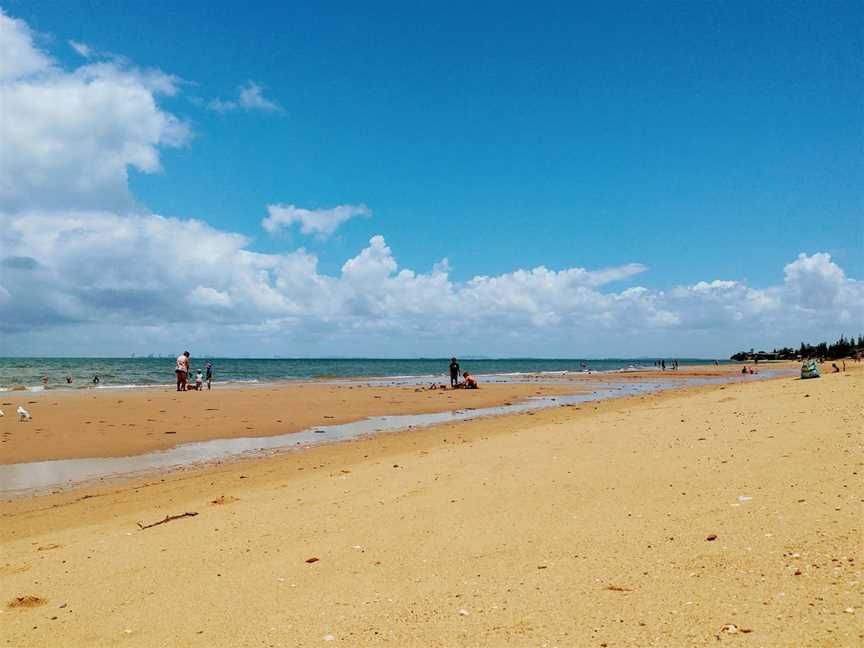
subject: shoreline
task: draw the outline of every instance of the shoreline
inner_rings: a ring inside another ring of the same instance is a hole
[[[735,379],[733,374],[696,368],[673,377],[644,372],[615,378],[584,375],[551,378],[526,376],[524,382],[485,383],[483,390],[427,390],[391,381],[385,383],[348,381],[235,387],[208,392],[179,394],[172,389],[114,394],[77,392],[45,393],[42,399],[24,401],[35,417],[32,423],[10,426],[11,420],[0,418],[0,494],[21,494],[34,489],[75,488],[77,482],[151,470],[161,470],[231,458],[235,456],[305,448],[323,441],[343,441],[357,436],[488,416],[505,416],[512,412],[624,396],[616,391],[632,392],[674,389],[687,384]],[[13,401],[2,401],[10,408],[18,404]]]
[[[32,502],[50,502],[51,508],[86,499],[130,491],[176,480],[205,479],[209,473],[231,472],[242,473],[296,458],[312,465],[317,464],[319,456],[339,455],[342,448],[353,451],[378,442],[381,448],[406,445],[417,446],[445,431],[450,432],[463,442],[468,430],[478,427],[484,430],[486,438],[517,429],[523,425],[560,425],[577,417],[588,417],[615,411],[625,411],[671,400],[764,383],[789,380],[790,375],[772,375],[744,381],[702,382],[668,385],[661,388],[618,394],[614,392],[622,387],[610,387],[608,396],[575,403],[570,403],[464,418],[418,426],[400,427],[344,438],[323,439],[318,443],[301,447],[281,446],[268,451],[235,454],[210,460],[135,472],[116,474],[52,489],[34,490],[22,494],[0,495],[0,520],[4,515],[3,505],[14,507]],[[251,439],[265,439],[302,435],[306,430],[283,435],[252,437],[237,436],[209,437],[199,442],[182,443],[167,447],[167,451],[192,444]],[[597,391],[562,390],[560,385],[552,383],[548,394],[528,396],[553,400],[558,397],[595,395]],[[81,457],[85,461],[127,457],[107,455],[95,457]],[[532,383],[515,383],[533,391],[539,385]],[[431,415],[446,413],[452,410],[434,410]],[[371,455],[363,454],[364,459],[375,459]],[[348,425],[359,421],[351,419]],[[466,390],[453,390],[458,394]],[[462,409],[475,410],[474,406]],[[371,417],[360,421],[375,420]],[[490,409],[500,408],[494,404]],[[0,463],[0,468],[9,466]],[[59,460],[49,459],[47,463]]]
[[[17,498],[74,489],[102,481],[118,482],[143,475],[168,474],[173,470],[205,468],[215,463],[252,459],[286,452],[305,451],[323,444],[338,443],[375,434],[409,432],[413,429],[484,418],[502,417],[556,407],[569,407],[631,396],[717,383],[731,384],[738,377],[728,372],[706,372],[700,367],[689,373],[664,382],[656,375],[629,376],[618,380],[590,380],[583,376],[566,381],[546,382],[488,384],[483,397],[459,396],[455,394],[479,394],[475,391],[406,389],[402,384],[383,388],[373,384],[328,383],[282,386],[266,392],[241,388],[220,399],[220,407],[205,408],[205,412],[218,411],[229,427],[194,429],[191,439],[180,440],[176,430],[164,430],[160,436],[158,419],[146,419],[150,423],[141,430],[119,429],[121,435],[139,434],[134,440],[127,438],[115,441],[105,438],[105,431],[116,426],[120,417],[141,414],[142,398],[150,415],[159,407],[210,404],[209,400],[199,401],[200,395],[179,395],[171,390],[163,391],[161,400],[152,398],[153,392],[131,399],[111,401],[93,396],[83,402],[85,412],[98,409],[98,425],[81,428],[64,439],[62,434],[44,434],[44,428],[15,428],[25,445],[0,455],[0,497]],[[235,418],[250,409],[260,410],[265,394],[270,401],[265,417],[284,410],[287,404],[309,407],[309,390],[313,388],[321,401],[302,421],[315,421],[311,428],[290,420],[276,419],[280,429],[260,425],[260,419]],[[64,407],[59,411],[62,427],[74,426],[82,401],[76,394],[43,405]],[[16,442],[13,432],[4,429],[1,443]],[[317,420],[328,406],[335,406],[341,416],[323,414],[323,420]],[[353,407],[346,405],[345,390],[353,391]],[[170,427],[176,427],[173,413],[165,410]],[[747,377],[746,381],[770,379],[767,374]],[[230,407],[231,398],[240,399],[239,406]],[[431,394],[446,395],[445,399],[428,398]],[[31,429],[39,436],[38,441],[29,434]],[[471,407],[462,403],[471,398]],[[44,425],[42,414],[36,417]],[[139,450],[130,454],[129,447]]]
[[[317,646],[327,634],[348,645],[462,646],[488,645],[693,646],[734,640],[754,645],[852,645],[861,640],[862,574],[856,561],[860,538],[860,421],[864,372],[857,370],[812,381],[785,378],[692,387],[540,411],[379,435],[292,453],[155,476],[127,483],[0,503],[1,600],[30,595],[46,603],[30,609],[6,609],[2,617],[11,643],[48,647],[60,632],[68,644],[233,646],[246,636],[280,645]],[[185,511],[199,514],[142,531],[139,527]],[[736,637],[723,630],[730,624],[741,630]]]
[[[522,371],[492,371],[484,370],[472,372],[483,380],[497,382],[523,379],[529,377],[537,378],[560,376],[572,378],[576,377],[616,375],[684,375],[698,370],[704,373],[733,371],[745,364],[727,360],[718,365],[706,364],[701,361],[683,364],[679,370],[669,368],[665,370],[647,365],[631,364],[624,367],[605,369],[582,369]],[[284,386],[302,384],[375,383],[388,384],[422,385],[437,381],[448,382],[447,372],[438,373],[354,375],[287,376],[270,378],[233,378],[213,382],[222,389],[227,388],[263,386]],[[22,394],[96,393],[106,390],[168,389],[174,387],[174,382],[166,377],[164,382],[121,383],[113,384],[107,382],[94,385],[88,381],[81,381],[74,386],[58,383],[5,386],[0,387],[0,398]],[[793,364],[796,362],[771,360],[762,362],[762,366]],[[618,362],[614,359],[599,359],[594,362]],[[536,359],[537,363],[542,364],[545,359]]]
[[[457,409],[498,406],[529,397],[579,393],[576,387],[546,384],[489,384],[477,390],[437,390],[357,384],[302,383],[294,385],[237,387],[198,392],[180,392],[168,389],[115,393],[65,392],[61,394],[42,393],[38,398],[3,398],[1,406],[12,411],[0,420],[0,465],[49,460],[123,457],[170,449],[183,444],[225,438],[268,437],[298,432],[320,426],[347,423],[377,416],[429,413]],[[15,406],[24,405],[33,416],[32,422],[20,423],[15,418]]]

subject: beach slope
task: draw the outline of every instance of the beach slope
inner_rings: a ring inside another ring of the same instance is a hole
[[[0,503],[0,626],[6,646],[316,646],[325,645],[468,646],[853,646],[862,642],[861,541],[862,475],[861,431],[864,371],[807,381],[785,378],[747,384],[703,387],[385,435],[298,453],[154,478],[149,481]],[[195,514],[144,527],[183,513]]]

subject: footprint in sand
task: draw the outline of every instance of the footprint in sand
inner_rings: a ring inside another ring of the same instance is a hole
[[[61,544],[53,543],[49,543],[51,544],[42,545],[38,547],[37,546],[37,551],[47,551],[59,548],[63,547],[62,546]]]
[[[27,563],[19,565],[6,564],[0,567],[0,574],[8,575],[9,574],[23,573],[31,569],[31,565]]]

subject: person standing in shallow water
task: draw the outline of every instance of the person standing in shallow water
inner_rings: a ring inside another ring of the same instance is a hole
[[[177,382],[177,391],[186,391],[190,359],[190,354],[188,351],[184,351],[184,353],[177,357],[175,371]]]
[[[459,379],[459,374],[460,366],[455,357],[452,357],[449,367],[450,375],[450,379],[451,387],[457,386]]]
[[[211,384],[213,377],[213,368],[212,363],[208,361],[206,364],[205,371],[206,375],[205,377],[208,391],[211,389]]]

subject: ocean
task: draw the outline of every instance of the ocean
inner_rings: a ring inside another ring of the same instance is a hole
[[[413,382],[443,381],[447,379],[449,358],[368,359],[361,358],[303,359],[199,358],[192,356],[192,370],[203,369],[207,360],[213,363],[216,383],[263,383],[333,379],[365,379],[377,377]],[[0,391],[21,390],[39,391],[46,389],[132,388],[173,384],[175,358],[23,358],[0,358]],[[604,372],[653,368],[654,359],[637,358],[623,359],[540,359],[536,358],[480,359],[459,359],[461,368],[479,376],[517,377],[524,374],[579,372],[586,370]],[[680,366],[713,363],[713,359],[679,359]],[[99,377],[98,385],[93,383],[94,375]]]

